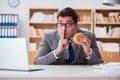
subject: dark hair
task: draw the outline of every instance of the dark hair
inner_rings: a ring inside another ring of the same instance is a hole
[[[67,7],[62,10],[60,11],[59,12],[57,16],[57,20],[59,17],[59,16],[66,17],[67,16],[71,16],[75,23],[79,22],[78,21],[78,16],[76,12],[74,11],[75,10],[69,7]]]

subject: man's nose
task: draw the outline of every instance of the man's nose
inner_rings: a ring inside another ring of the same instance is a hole
[[[65,24],[62,28],[62,30],[66,30],[66,27]]]
[[[64,29],[68,28],[66,26],[66,24],[63,24],[62,28]]]

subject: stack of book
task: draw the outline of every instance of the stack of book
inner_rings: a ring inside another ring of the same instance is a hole
[[[106,42],[108,43],[105,42],[97,41],[97,45],[100,51],[111,52],[119,52],[119,47],[120,43],[113,43],[109,42],[111,43]]]
[[[42,12],[34,12],[34,13],[31,18],[30,21],[32,23],[47,23],[56,22],[57,20],[56,19],[57,13],[56,12],[53,14],[45,14]]]
[[[96,37],[109,37],[116,38],[120,38],[120,27],[116,27],[108,26],[110,27],[103,26],[105,27],[98,26],[96,27],[95,28],[95,33]],[[107,30],[107,28],[108,28],[108,29]]]
[[[102,14],[104,13],[96,13],[96,22],[101,23],[111,22],[114,23],[119,23],[120,21],[120,16],[119,12],[111,12],[107,15]]]
[[[48,31],[56,30],[54,29],[47,28],[41,29],[37,29],[33,26],[30,26],[29,33],[29,34],[31,37],[35,37],[39,36],[42,37],[45,32],[50,32]]]

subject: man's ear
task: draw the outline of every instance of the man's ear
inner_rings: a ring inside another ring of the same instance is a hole
[[[77,23],[75,24],[76,28],[78,28],[78,24]]]

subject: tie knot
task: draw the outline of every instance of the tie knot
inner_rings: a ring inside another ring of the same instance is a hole
[[[68,48],[68,49],[72,49],[72,45],[70,41]]]

